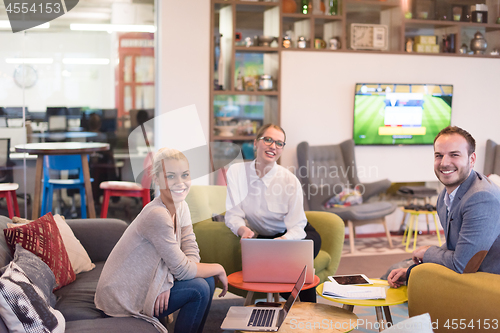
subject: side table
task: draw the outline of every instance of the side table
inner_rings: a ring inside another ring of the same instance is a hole
[[[374,283],[371,286],[377,287],[386,287],[386,299],[380,300],[367,300],[345,299],[336,298],[323,295],[323,284],[320,284],[316,289],[317,293],[322,297],[333,302],[344,304],[342,308],[352,312],[354,310],[354,306],[375,306],[376,316],[379,325],[379,332],[388,327],[388,325],[384,325],[384,314],[386,323],[393,324],[392,317],[388,306],[401,304],[408,301],[407,288],[406,286],[402,286],[396,289],[389,287],[387,281],[378,279],[369,279]],[[368,289],[370,286],[366,286]]]
[[[262,292],[267,293],[267,301],[272,302],[273,293],[275,302],[279,302],[279,293],[291,292],[295,284],[291,283],[255,283],[243,282],[243,278],[242,271],[237,272],[233,273],[228,276],[228,283],[232,286],[239,289],[248,291],[244,304],[245,306],[253,304],[253,300],[254,292]],[[314,287],[318,285],[320,281],[319,277],[315,275],[313,283],[308,284],[304,284],[302,290],[309,289]]]

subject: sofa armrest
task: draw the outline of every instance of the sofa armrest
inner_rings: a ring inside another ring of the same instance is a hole
[[[473,320],[475,325],[474,329],[468,327],[466,332],[481,332],[485,327],[478,328],[478,319],[483,325],[488,320],[491,324],[494,319],[500,322],[500,313],[498,309],[500,305],[500,275],[481,272],[465,274],[459,274],[443,266],[431,263],[426,263],[414,267],[411,272],[408,285],[408,307],[410,317],[429,312],[433,323],[438,321],[439,326],[434,332],[446,332],[453,331],[444,327],[445,321],[455,319],[459,321],[463,318],[468,325]]]
[[[92,262],[98,262],[105,261],[125,230],[128,226],[128,224],[122,220],[109,218],[101,219],[82,219],[66,220],[76,237],[81,243],[87,252]]]
[[[344,242],[345,230],[345,225],[342,219],[336,214],[328,212],[310,211],[306,211],[306,216],[309,223],[314,227],[321,237],[321,250],[325,251],[330,255],[331,259],[327,268],[320,272],[316,272],[322,283],[328,279],[328,276],[335,274],[340,262]]]

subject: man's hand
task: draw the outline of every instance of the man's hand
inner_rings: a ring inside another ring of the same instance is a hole
[[[406,277],[407,269],[409,268],[398,268],[400,269],[395,269],[391,271],[388,277],[388,281],[389,285],[393,288],[397,288],[403,285],[406,281]]]
[[[167,310],[170,292],[170,290],[168,290],[158,295],[158,296],[155,302],[154,311],[154,316],[159,317],[163,312]]]
[[[414,251],[413,252],[412,257],[413,261],[415,264],[419,264],[423,263],[423,259],[424,255],[428,248],[432,247],[430,246],[423,246],[418,248]]]
[[[255,234],[254,233],[251,229],[245,226],[241,226],[238,230],[238,235],[241,236],[242,240],[244,238],[253,238]]]

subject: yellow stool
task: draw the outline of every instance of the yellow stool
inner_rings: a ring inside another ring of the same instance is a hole
[[[405,219],[407,214],[410,214],[410,220],[408,225],[405,230],[403,237],[402,244],[406,245],[405,252],[411,252],[416,249],[418,230],[418,217],[422,214],[426,216],[426,222],[429,229],[428,215],[432,215],[435,223],[436,233],[438,238],[439,246],[443,245],[442,244],[436,216],[437,212],[435,211],[411,210],[407,209],[403,209]],[[412,230],[414,232],[413,249],[412,251],[408,251],[409,244]],[[412,225],[415,223],[415,226]]]

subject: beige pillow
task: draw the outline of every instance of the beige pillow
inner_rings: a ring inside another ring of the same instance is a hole
[[[60,233],[69,258],[75,274],[92,270],[96,266],[91,261],[86,251],[74,234],[69,226],[66,222],[63,216],[56,214],[54,218]],[[8,225],[8,227],[14,227],[23,224],[31,222],[31,221],[17,217],[13,217],[12,221],[17,224]]]

